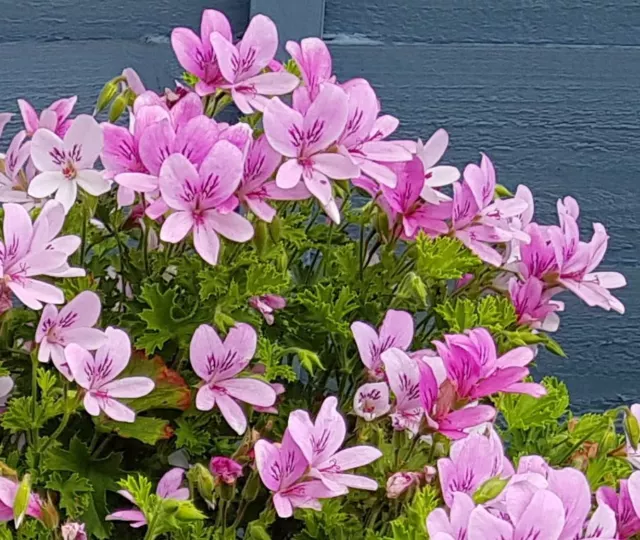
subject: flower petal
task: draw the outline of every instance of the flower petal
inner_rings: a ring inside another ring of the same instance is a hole
[[[233,430],[239,435],[243,435],[247,427],[247,419],[240,405],[232,398],[223,394],[218,393],[216,396],[216,401],[222,415]]]

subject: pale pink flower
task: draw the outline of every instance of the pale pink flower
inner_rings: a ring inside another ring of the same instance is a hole
[[[172,243],[180,242],[189,232],[193,231],[195,249],[206,262],[213,265],[217,263],[220,247],[218,234],[237,242],[246,242],[252,238],[254,232],[251,223],[244,217],[232,211],[236,204],[229,205],[234,193],[240,182],[243,168],[242,153],[228,141],[219,141],[213,148],[198,170],[182,154],[174,154],[164,161],[160,174],[160,188],[163,199],[174,212],[166,220],[163,224],[160,235],[161,240]]]
[[[210,461],[209,468],[214,478],[218,478],[226,484],[233,485],[239,477],[243,477],[242,469],[242,465],[232,459],[224,457],[213,457]]]
[[[267,407],[263,407],[255,405],[253,406],[255,411],[257,412],[269,414],[278,414],[277,401],[274,405]],[[276,399],[278,402],[279,396],[283,395],[286,391],[285,386],[280,383],[269,383],[272,388],[276,394]],[[254,373],[259,373],[255,368],[251,371]]]
[[[299,44],[293,41],[288,41],[285,47],[287,51],[295,61],[301,74],[305,87],[304,89],[308,96],[309,101],[315,100],[323,83],[336,81],[332,74],[332,59],[327,46],[322,39],[312,37],[303,39]]]
[[[31,157],[35,166],[40,172],[29,184],[29,195],[38,198],[46,197],[56,192],[56,200],[62,203],[68,213],[76,198],[78,185],[89,194],[97,196],[107,192],[111,185],[103,177],[103,172],[92,169],[102,150],[103,142],[103,135],[99,125],[92,116],[80,115],[74,119],[63,140],[51,131],[41,128],[33,136],[31,147]]]
[[[64,349],[67,345],[74,343],[87,350],[95,350],[106,343],[106,336],[102,331],[92,328],[98,321],[101,310],[100,298],[92,291],[83,291],[61,309],[59,313],[53,304],[47,304],[43,310],[36,331],[35,341],[40,344],[38,352],[38,358],[40,362],[47,363],[51,359],[56,367],[68,380],[72,380],[72,376],[65,358]]]
[[[268,325],[272,325],[274,322],[274,312],[285,308],[287,304],[286,300],[278,295],[268,294],[266,295],[250,297],[249,305],[260,312],[263,316]]]
[[[267,96],[277,96],[290,93],[298,86],[299,80],[295,75],[282,71],[278,72],[262,73],[274,58],[278,45],[278,35],[276,27],[272,20],[263,15],[256,15],[251,20],[240,42],[234,46],[229,37],[215,31],[211,36],[211,41],[221,73],[226,81],[221,87],[229,90],[236,105],[243,114],[252,114],[255,110],[262,111],[268,102]]]
[[[38,129],[46,129],[53,132],[59,137],[64,137],[71,125],[71,121],[68,118],[72,111],[77,101],[77,96],[73,96],[69,98],[64,98],[56,101],[42,111],[39,116],[31,104],[24,100],[19,99],[18,104],[22,117],[26,132],[29,137],[33,137],[35,133]]]
[[[437,189],[453,183],[460,178],[460,172],[456,167],[443,165],[437,165],[442,158],[448,146],[449,140],[448,133],[443,129],[438,129],[424,144],[419,140],[416,146],[416,154],[423,164],[425,175],[425,183],[420,195],[426,201],[432,204],[440,204],[438,202],[449,199]]]
[[[322,88],[304,115],[286,105],[278,98],[273,98],[265,109],[263,120],[266,137],[272,147],[287,159],[279,168],[276,177],[276,185],[284,190],[296,187],[301,179],[313,196],[317,199],[334,222],[339,223],[340,218],[333,194],[330,179],[349,179],[359,175],[359,168],[346,156],[329,151],[345,128],[348,111],[348,99],[346,93],[337,86],[327,83]]]
[[[214,93],[225,81],[219,66],[211,40],[212,35],[216,32],[231,42],[232,36],[230,23],[224,14],[216,10],[208,9],[203,11],[199,37],[192,30],[185,28],[176,28],[172,31],[171,38],[172,47],[181,66],[187,71],[197,76],[199,80],[195,86],[195,90],[199,96],[205,96]]]
[[[385,415],[389,412],[391,407],[390,403],[389,388],[384,381],[379,383],[368,383],[359,387],[355,393],[353,407],[355,414],[363,418],[368,422]]]
[[[179,501],[188,500],[190,496],[188,488],[181,487],[184,479],[185,470],[179,468],[173,468],[163,475],[158,484],[156,491],[156,495],[163,499],[173,499]],[[128,510],[120,510],[106,516],[106,521],[123,521],[130,522],[130,526],[134,528],[144,527],[147,523],[146,517],[142,511],[134,509]],[[121,490],[117,492],[132,503],[137,504],[132,494],[126,490]]]
[[[4,170],[0,174],[0,202],[5,202],[16,203],[24,205],[27,210],[33,208],[35,202],[27,193],[29,180],[24,170],[23,170],[30,156],[30,152],[31,142],[25,142],[26,133],[23,129],[15,135],[3,159]]]
[[[29,214],[22,206],[6,202],[3,206],[4,211],[3,240],[0,244],[0,296],[6,295],[8,289],[17,296],[19,300],[32,309],[42,309],[42,302],[59,304],[64,301],[63,293],[59,288],[34,278],[40,275],[50,275],[66,265],[68,254],[63,250],[64,246],[58,245],[57,240],[65,242],[64,238],[78,238],[76,237],[62,237],[49,242],[49,232],[51,228],[45,217],[39,217],[33,225]],[[59,203],[51,202],[55,206]]]
[[[305,478],[308,464],[301,450],[296,444],[291,436],[290,431],[286,430],[281,444],[277,445],[263,439],[257,441],[254,448],[256,466],[263,484],[273,493],[273,501],[276,512],[282,518],[292,517],[294,508],[306,508],[321,510],[319,499],[336,497],[348,493],[348,488],[338,485],[339,491],[329,489],[321,480]]]
[[[7,522],[14,519],[14,505],[19,483],[6,477],[0,477],[0,522]],[[26,514],[27,515],[37,519],[42,519],[42,502],[37,494],[32,493],[29,498]]]
[[[340,487],[376,490],[378,486],[376,481],[367,477],[347,473],[347,471],[367,465],[381,457],[382,453],[378,449],[368,446],[357,446],[340,450],[346,436],[346,422],[337,409],[338,403],[336,398],[332,396],[325,399],[314,423],[306,411],[300,410],[293,411],[289,417],[288,430],[309,464],[311,476],[320,480],[330,489],[339,491]]]
[[[144,93],[146,89],[139,75],[134,69],[129,67],[130,68],[125,68],[122,72],[122,76],[125,78],[128,88],[132,91],[137,95]]]
[[[388,498],[395,499],[399,497],[413,486],[418,486],[423,478],[422,474],[413,472],[397,472],[390,476],[387,481],[386,488],[386,494]]]
[[[471,497],[464,493],[459,492],[453,495],[453,502],[448,515],[445,509],[441,508],[434,509],[427,517],[426,526],[430,540],[466,540],[468,536],[469,518],[475,506]]]
[[[68,522],[63,524],[61,528],[62,540],[87,540],[88,538],[85,528],[85,524],[81,523],[73,522]]]
[[[249,364],[255,353],[258,335],[250,325],[240,323],[231,329],[223,342],[211,326],[201,325],[193,335],[190,347],[190,356],[191,364],[195,372],[205,382],[198,391],[196,398],[196,407],[202,411],[212,410],[216,405],[231,428],[240,435],[245,432],[247,425],[246,417],[238,401],[263,407],[271,407],[276,401],[276,392],[268,383],[254,378],[238,376]]]
[[[154,388],[154,382],[146,377],[129,377],[115,380],[117,376],[126,368],[131,356],[131,343],[128,335],[121,330],[110,327],[105,332],[108,341],[99,348],[94,355],[75,343],[67,345],[64,352],[69,369],[76,383],[86,390],[84,398],[84,407],[91,416],[98,416],[102,410],[108,417],[120,422],[135,422],[135,412],[117,400],[123,398],[138,398],[149,394]]]
[[[351,325],[351,330],[358,349],[361,360],[368,370],[370,376],[376,379],[384,379],[384,367],[381,358],[381,354],[388,349],[397,348],[405,351],[409,349],[413,340],[414,330],[413,318],[410,313],[404,311],[388,310],[378,332],[367,322],[357,321]]]

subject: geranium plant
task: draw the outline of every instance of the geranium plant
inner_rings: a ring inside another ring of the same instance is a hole
[[[576,417],[570,410],[566,386],[551,376],[535,382],[529,371],[541,349],[563,356],[562,348],[551,336],[560,323],[564,296],[574,294],[590,306],[623,313],[624,306],[610,291],[626,284],[622,274],[597,270],[608,248],[605,226],[596,222],[591,239],[579,236],[579,204],[570,196],[558,202],[558,223],[536,223],[532,193],[522,185],[513,194],[497,182],[496,168],[487,154],[460,169],[440,162],[450,141],[442,128],[422,142],[392,139],[400,120],[383,113],[374,89],[365,79],[337,80],[328,47],[316,37],[285,45],[292,58],[283,64],[273,59],[279,44],[275,24],[262,14],[254,17],[238,43],[224,14],[206,9],[199,31],[175,28],[170,42],[185,73],[175,89],[149,90],[130,67],[103,86],[93,114],[74,115],[75,97],[60,99],[41,112],[19,99],[23,125],[2,157],[0,272],[0,538],[80,540],[85,538],[264,539],[439,540],[632,538],[640,532],[640,452],[640,405]]]

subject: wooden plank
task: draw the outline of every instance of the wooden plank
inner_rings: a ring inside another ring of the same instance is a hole
[[[323,35],[325,0],[251,0],[251,16],[261,13],[270,17],[277,24],[280,40],[279,57],[284,58],[284,46],[288,40],[298,41],[305,37],[314,36],[319,37]]]
[[[451,0],[327,0],[325,27],[325,34],[348,39],[360,38],[391,42],[468,43],[540,43],[596,44],[640,45],[640,11],[636,0],[491,0],[487,1]]]
[[[536,199],[536,220],[546,224],[556,223],[555,204],[559,196],[574,195],[581,204],[582,233],[590,236],[590,224],[595,221],[603,222],[611,237],[603,269],[625,272],[630,285],[616,293],[628,308],[625,317],[591,308],[565,294],[563,299],[569,302],[557,337],[570,357],[566,361],[542,353],[540,372],[556,374],[567,382],[580,410],[618,403],[619,395],[637,401],[640,364],[632,357],[640,342],[637,330],[640,320],[640,186],[636,177],[640,166],[637,142],[640,131],[640,116],[636,99],[640,78],[636,48],[611,47],[603,48],[548,46],[460,45],[335,45],[330,46],[339,80],[362,76],[373,82],[384,110],[401,120],[400,137],[427,137],[440,126],[449,130],[452,145],[446,159],[461,166],[487,152],[496,164],[499,181],[514,189],[520,182],[530,186]]]
[[[16,2],[2,1],[2,20],[0,24],[0,41],[5,42],[34,40],[43,41],[109,39],[127,39],[145,41],[160,41],[167,40],[173,27],[181,26],[199,29],[202,10],[210,8],[224,12],[229,19],[235,31],[239,33],[246,27],[249,11],[249,0],[190,0],[186,2],[177,2],[173,0],[138,0],[126,2],[122,0],[101,0],[97,1],[77,0],[21,0]]]

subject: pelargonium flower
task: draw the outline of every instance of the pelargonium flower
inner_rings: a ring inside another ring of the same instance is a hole
[[[354,79],[341,85],[348,97],[348,112],[346,124],[342,133],[337,141],[341,153],[348,155],[359,168],[361,173],[380,183],[393,188],[396,184],[396,176],[393,170],[386,166],[381,162],[394,162],[411,161],[412,154],[397,143],[382,140],[390,133],[386,126],[398,122],[392,117],[383,117],[379,119],[380,105],[374,90],[365,79]]]
[[[7,522],[14,519],[14,505],[17,492],[19,485],[17,481],[4,477],[0,477],[0,522]],[[26,515],[38,519],[42,519],[42,502],[37,494],[31,493],[27,504]]]
[[[389,393],[389,388],[384,381],[379,383],[368,383],[361,386],[356,390],[353,407],[355,414],[363,418],[367,421],[371,421],[388,413],[391,408]]]
[[[425,201],[434,204],[439,204],[441,200],[446,200],[449,198],[436,189],[453,183],[460,178],[460,172],[456,167],[444,165],[437,165],[442,158],[448,146],[449,140],[448,133],[443,129],[438,129],[424,144],[419,140],[414,151],[423,164],[425,175],[425,182],[420,195]]]
[[[279,188],[272,177],[282,160],[282,156],[271,147],[264,134],[252,141],[247,156],[244,162],[244,170],[241,183],[236,194],[240,201],[261,220],[271,223],[277,212],[267,201],[276,200],[284,201],[308,199],[312,195],[301,183],[294,188],[286,189]]]
[[[164,499],[184,500],[188,500],[190,496],[188,488],[181,487],[184,479],[185,470],[178,468],[173,468],[163,475],[158,484],[156,491],[157,496]],[[130,522],[130,526],[134,528],[144,527],[147,523],[146,517],[142,511],[134,509],[128,510],[119,510],[106,516],[106,521],[123,521]],[[130,492],[126,490],[119,490],[118,493],[136,505],[135,500]]]
[[[508,282],[509,293],[517,315],[519,324],[528,325],[536,329],[541,329],[548,332],[553,332],[558,329],[560,320],[556,312],[564,310],[564,303],[550,299],[556,291],[549,289],[545,289],[544,285],[537,277],[531,276],[523,283],[517,278],[513,278]]]
[[[98,295],[90,291],[82,291],[59,311],[53,304],[47,304],[43,310],[36,331],[35,341],[39,344],[38,356],[39,362],[48,363],[51,358],[56,367],[68,380],[72,380],[72,376],[65,358],[64,349],[67,345],[74,343],[87,350],[95,350],[105,344],[107,338],[103,332],[93,328],[100,317],[101,305]]]
[[[118,401],[121,398],[137,398],[147,395],[154,389],[155,385],[152,380],[146,377],[129,377],[121,379],[115,379],[126,368],[131,356],[131,343],[128,335],[123,331],[109,326],[105,332],[107,340],[93,355],[85,349],[74,343],[67,345],[64,352],[69,369],[76,383],[86,391],[83,402],[86,411],[93,416],[98,416],[101,411],[114,420],[131,423],[135,421],[135,411]]]
[[[220,87],[230,90],[233,100],[242,113],[251,114],[255,110],[262,111],[268,102],[266,97],[291,93],[299,84],[298,78],[294,75],[283,71],[267,73],[262,72],[274,58],[278,45],[278,32],[272,20],[263,15],[256,15],[251,20],[240,42],[234,46],[228,37],[216,31],[211,36],[211,41],[221,73],[227,82]]]
[[[232,459],[224,457],[219,456],[211,458],[209,466],[210,471],[214,478],[218,478],[223,482],[230,485],[234,484],[238,478],[243,476],[242,469],[242,465]]]
[[[308,467],[307,461],[301,450],[294,441],[289,430],[286,430],[280,446],[263,439],[257,441],[254,448],[256,466],[262,482],[273,494],[273,501],[276,512],[282,518],[292,517],[294,508],[307,508],[321,510],[319,499],[336,497],[347,493],[348,489],[340,485],[338,491],[330,489],[320,480],[304,477]]]
[[[273,406],[266,407],[254,405],[254,411],[262,413],[271,414],[278,414],[278,402],[282,401],[281,396],[287,391],[284,385],[280,383],[269,383],[276,395],[276,401]],[[252,373],[260,374],[264,373],[264,368],[261,372],[255,368],[259,366],[254,366]]]
[[[618,533],[621,539],[628,539],[640,532],[640,519],[639,515],[634,508],[630,494],[629,480],[622,479],[619,485],[619,494],[614,488],[607,486],[600,487],[596,493],[597,504],[609,506],[615,513]],[[636,493],[638,488],[636,475],[633,482],[636,487]],[[640,500],[636,498],[636,505]]]
[[[3,205],[4,212],[3,235],[3,242],[0,242],[0,296],[4,295],[8,289],[22,302],[31,309],[42,309],[42,302],[57,304],[64,302],[64,295],[60,289],[48,283],[34,279],[40,275],[48,275],[66,265],[68,254],[64,252],[60,246],[55,245],[55,240],[49,244],[39,241],[38,238],[48,238],[50,227],[46,218],[38,219],[34,226],[27,211],[20,205],[8,203]]]
[[[56,101],[42,111],[39,116],[31,104],[19,98],[18,103],[27,135],[32,138],[38,129],[46,129],[51,131],[59,137],[64,137],[71,125],[71,121],[68,118],[72,111],[77,101],[77,96],[73,96],[69,98],[64,98]]]
[[[246,431],[247,423],[246,417],[238,401],[268,408],[275,403],[276,393],[268,383],[254,378],[238,376],[249,364],[255,353],[258,335],[250,325],[239,323],[231,329],[223,342],[211,326],[201,325],[195,332],[190,343],[190,360],[195,373],[205,382],[198,391],[196,398],[196,407],[202,411],[210,411],[217,405],[222,415],[234,431],[241,435]]]
[[[327,46],[323,40],[318,38],[311,37],[303,39],[299,44],[293,41],[288,41],[285,47],[287,51],[295,61],[297,66],[300,71],[308,101],[311,102],[315,100],[323,83],[329,82],[333,83],[335,79],[332,74],[332,59]]]
[[[346,156],[329,151],[342,132],[346,124],[348,109],[348,98],[342,89],[332,84],[325,84],[304,115],[286,105],[278,98],[273,98],[264,110],[263,122],[266,136],[270,145],[287,159],[279,168],[276,177],[276,185],[284,190],[296,187],[301,179],[308,190],[320,203],[334,222],[339,223],[340,219],[329,179],[346,179],[356,177],[359,173],[358,167]]]
[[[195,90],[199,96],[205,96],[214,93],[225,81],[221,72],[211,41],[212,35],[216,32],[231,42],[232,36],[230,23],[224,14],[216,10],[208,9],[203,11],[199,37],[192,30],[185,28],[176,28],[172,31],[171,38],[172,47],[181,66],[187,71],[197,76],[199,80],[195,86]]]
[[[423,478],[423,474],[412,472],[397,472],[389,477],[386,486],[386,494],[388,498],[395,499],[399,497],[413,486],[418,486]]]
[[[542,385],[534,383],[521,382],[529,375],[529,370],[526,366],[534,359],[534,352],[529,347],[518,347],[499,357],[497,356],[496,345],[491,335],[486,329],[478,328],[469,331],[465,334],[450,334],[444,336],[444,342],[434,341],[436,349],[446,368],[447,376],[453,384],[458,398],[475,400],[499,392],[528,394],[538,398],[547,392]]]
[[[0,202],[6,202],[22,204],[28,210],[34,206],[34,200],[27,193],[29,181],[24,168],[30,156],[30,150],[31,144],[29,141],[25,142],[26,132],[23,130],[16,134],[12,140],[5,156],[2,161],[2,172],[0,172]]]
[[[395,310],[388,310],[378,331],[366,322],[356,321],[350,327],[359,352],[360,357],[371,377],[378,380],[384,378],[384,366],[380,356],[383,352],[391,348],[396,348],[406,351],[411,345],[414,333],[413,316],[409,312]]]
[[[433,540],[457,540],[468,539],[469,517],[476,506],[470,496],[462,492],[458,492],[453,495],[453,501],[450,507],[449,514],[444,508],[438,508],[434,510],[428,515],[426,523],[427,530],[429,534],[429,538]]]
[[[274,322],[274,312],[285,308],[287,304],[286,300],[279,295],[267,294],[266,295],[250,297],[249,305],[261,313],[268,325],[272,325]]]
[[[315,422],[312,421],[307,411],[299,410],[293,411],[289,417],[288,429],[293,439],[302,452],[308,463],[311,476],[320,480],[330,489],[338,492],[341,486],[361,489],[376,490],[378,486],[376,481],[366,477],[347,473],[346,471],[367,465],[378,459],[382,454],[378,449],[368,446],[357,446],[340,450],[346,436],[346,422],[337,409],[338,405],[337,399],[332,396],[325,399],[316,417]]]
[[[109,182],[103,178],[102,172],[92,169],[102,150],[103,142],[103,135],[99,125],[90,115],[79,115],[73,121],[63,140],[53,132],[41,127],[33,136],[31,147],[31,157],[35,166],[40,172],[29,184],[28,192],[31,197],[44,198],[56,192],[56,200],[62,203],[67,213],[77,198],[77,185],[92,195],[100,195],[108,191],[110,187]]]
[[[85,528],[85,524],[76,522],[68,522],[62,525],[61,530],[62,540],[87,540],[88,538]]]
[[[242,153],[228,141],[219,141],[213,148],[198,170],[181,154],[174,154],[164,161],[160,174],[160,189],[164,200],[174,212],[164,221],[160,234],[161,240],[172,243],[180,242],[189,232],[193,231],[195,249],[206,262],[213,265],[217,263],[220,246],[218,234],[237,242],[246,242],[253,237],[253,227],[246,218],[232,211],[235,204],[229,208],[229,201],[240,182],[243,166]]]

